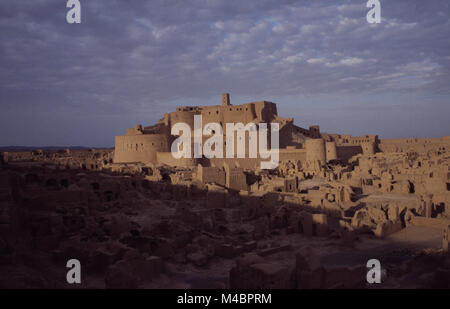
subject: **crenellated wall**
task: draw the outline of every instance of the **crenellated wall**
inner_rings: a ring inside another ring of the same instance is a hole
[[[251,122],[257,126],[261,123],[268,123],[268,129],[267,145],[271,148],[270,123],[279,123],[279,137],[280,160],[320,161],[324,164],[328,161],[336,159],[346,160],[365,149],[365,153],[373,153],[377,152],[378,136],[374,135],[368,135],[360,137],[353,137],[349,135],[329,134],[320,132],[320,127],[316,125],[306,129],[294,125],[292,118],[282,118],[278,116],[276,104],[268,101],[260,101],[239,105],[231,105],[229,94],[222,94],[222,105],[204,106],[188,106],[178,107],[175,112],[166,113],[163,118],[156,125],[144,128],[139,125],[127,130],[127,135],[116,137],[115,163],[122,163],[141,162],[164,163],[170,165],[188,166],[196,164],[195,160],[190,161],[186,160],[177,162],[170,155],[171,142],[177,137],[170,135],[171,129],[176,123],[185,123],[194,131],[194,115],[202,115],[202,127],[209,123],[218,123],[223,128],[223,148],[225,157],[226,143],[226,125],[240,123],[247,124]],[[202,164],[216,164],[221,165],[225,162],[229,162],[231,166],[238,165],[252,168],[262,160],[258,158],[249,158],[249,145],[250,135],[247,131],[245,135],[246,152],[245,159],[214,159],[210,160],[202,159]],[[211,137],[202,135],[203,144]],[[236,151],[238,139],[235,134],[234,142]],[[391,148],[388,141],[385,148]],[[256,134],[256,139],[259,140],[259,134]],[[191,132],[193,140],[195,135]],[[194,152],[194,146],[190,147]],[[157,153],[161,153],[158,158]]]

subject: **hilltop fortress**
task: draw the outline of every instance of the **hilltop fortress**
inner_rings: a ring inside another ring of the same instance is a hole
[[[154,126],[143,127],[139,124],[133,128],[127,129],[126,135],[116,137],[114,163],[145,163],[166,164],[170,166],[181,166],[190,167],[198,165],[207,166],[215,165],[220,166],[226,163],[231,166],[250,168],[256,168],[262,158],[210,158],[189,158],[175,159],[170,151],[176,136],[171,135],[171,128],[178,123],[185,123],[194,128],[194,116],[202,115],[202,131],[206,123],[217,123],[221,125],[228,123],[241,123],[245,125],[251,123],[279,123],[279,152],[280,160],[318,161],[325,163],[334,160],[346,160],[356,154],[363,152],[368,154],[373,153],[378,149],[379,141],[376,135],[360,137],[352,137],[348,135],[328,134],[320,132],[319,126],[312,126],[307,129],[294,125],[292,118],[282,118],[278,116],[276,103],[264,101],[255,102],[239,105],[231,105],[229,94],[222,94],[222,105],[212,106],[202,106],[180,107],[174,112],[168,113]],[[246,132],[245,138],[246,152],[248,154],[249,146],[250,132]],[[271,144],[270,136],[268,136],[267,144]],[[203,143],[208,138],[203,137]],[[238,143],[238,137],[233,140]]]
[[[378,151],[389,152],[399,152],[411,149],[415,151],[425,150],[428,145],[446,145],[449,141],[449,137],[430,139],[414,139],[380,140],[377,135],[368,135],[360,137],[353,137],[348,135],[321,133],[318,125],[311,126],[307,129],[294,125],[293,118],[282,118],[278,116],[276,103],[261,101],[238,105],[231,105],[229,94],[222,94],[222,105],[206,106],[192,106],[180,107],[174,112],[166,113],[156,125],[144,127],[140,125],[127,129],[126,135],[116,136],[115,143],[114,163],[142,163],[165,164],[170,166],[187,167],[193,167],[199,164],[205,167],[210,166],[221,166],[225,163],[231,167],[252,168],[257,168],[263,159],[259,157],[255,158],[213,158],[209,159],[205,157],[199,158],[195,157],[176,159],[172,156],[171,145],[177,136],[171,135],[171,128],[178,123],[185,123],[194,128],[194,115],[202,115],[203,130],[206,123],[217,123],[221,125],[228,123],[279,123],[279,161],[318,162],[325,163],[334,160],[346,161],[355,155],[361,153],[369,155],[374,154]],[[245,139],[246,151],[248,155],[250,132],[246,132]],[[267,142],[270,146],[270,135]],[[239,138],[234,138],[236,144]],[[203,142],[207,139],[204,135]]]

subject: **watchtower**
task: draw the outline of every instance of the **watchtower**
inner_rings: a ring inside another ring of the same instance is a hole
[[[222,106],[227,106],[231,105],[230,100],[230,95],[229,93],[226,93],[222,94]]]

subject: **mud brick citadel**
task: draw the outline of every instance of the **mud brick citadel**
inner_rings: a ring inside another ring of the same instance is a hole
[[[78,258],[84,268],[83,287],[210,288],[342,288],[366,287],[366,264],[369,259],[379,259],[384,270],[383,287],[450,287],[450,256],[448,247],[450,235],[450,136],[435,138],[381,139],[375,135],[356,137],[321,132],[318,125],[306,129],[295,125],[293,118],[279,118],[276,103],[262,101],[232,106],[229,94],[223,94],[221,105],[177,108],[175,112],[168,113],[155,125],[146,127],[139,125],[127,130],[125,135],[116,137],[114,149],[75,150],[71,149],[4,152],[0,154],[0,249],[1,269],[0,285],[6,287],[66,287],[64,266],[69,258]],[[171,134],[171,127],[182,122],[194,127],[194,115],[201,115],[204,123],[279,123],[279,165],[273,169],[260,169],[261,158],[173,158],[170,147],[176,137]]]
[[[116,136],[114,163],[143,163],[166,164],[172,166],[194,167],[199,164],[204,167],[213,165],[218,166],[225,164],[249,168],[257,168],[260,159],[252,160],[248,158],[242,159],[209,159],[203,158],[199,159],[181,160],[174,159],[171,154],[170,146],[175,137],[170,135],[171,129],[176,123],[185,123],[194,128],[194,115],[202,115],[203,125],[207,123],[218,123],[222,125],[228,123],[278,123],[280,127],[279,135],[280,161],[319,161],[323,163],[334,160],[347,160],[358,153],[373,154],[379,145],[378,136],[370,135],[362,137],[352,137],[348,135],[331,134],[321,133],[319,126],[311,126],[308,130],[295,125],[293,118],[282,118],[278,116],[276,103],[264,101],[255,102],[239,105],[231,105],[229,94],[222,94],[222,105],[214,106],[207,106],[179,107],[175,112],[167,113],[155,126],[143,127],[139,124],[133,128],[128,129],[125,136]],[[249,144],[247,133],[245,144]]]

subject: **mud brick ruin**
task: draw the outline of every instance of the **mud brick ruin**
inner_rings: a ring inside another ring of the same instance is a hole
[[[1,153],[0,160],[0,265],[2,287],[71,287],[65,280],[67,259],[77,258],[83,269],[83,287],[206,288],[368,288],[366,263],[370,259],[379,259],[384,270],[383,287],[450,287],[450,258],[448,252],[450,233],[450,136],[424,139],[380,139],[376,134],[359,137],[321,132],[318,125],[307,129],[294,125],[293,119],[278,117],[276,103],[263,101],[233,106],[225,93],[221,106],[182,107],[165,115],[156,125],[145,127],[139,125],[127,130],[124,136],[116,136],[115,149],[69,150]],[[183,121],[193,126],[194,115],[202,115],[204,122],[280,123],[279,166],[272,170],[259,169],[260,158],[208,158],[174,159],[169,148],[175,137],[170,134],[172,125]]]

